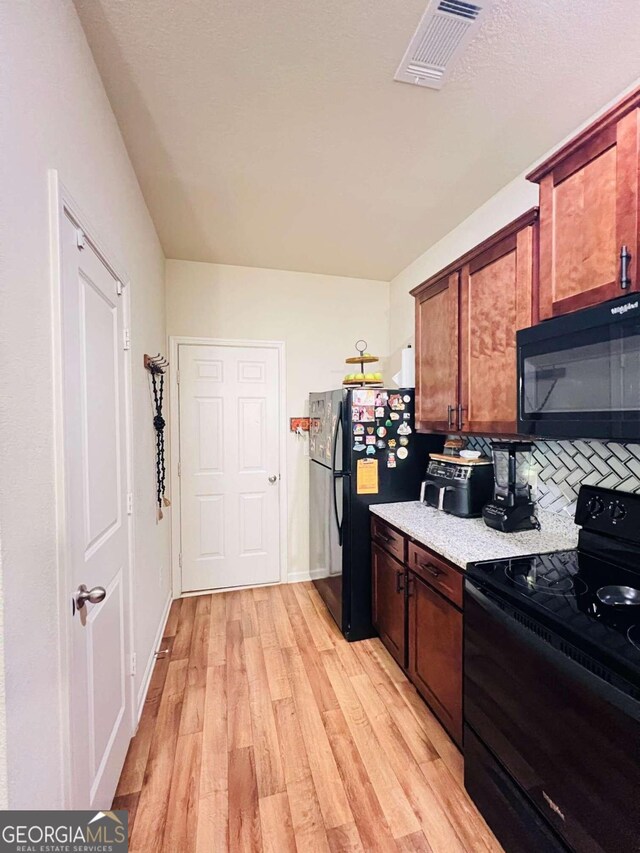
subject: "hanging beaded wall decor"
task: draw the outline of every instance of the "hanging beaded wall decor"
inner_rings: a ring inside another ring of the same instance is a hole
[[[159,354],[153,357],[145,354],[144,359],[144,366],[149,371],[154,415],[153,424],[156,434],[156,501],[159,520],[163,518],[163,506],[170,506],[170,502],[165,493],[165,482],[166,476],[164,431],[166,424],[163,414],[164,378],[166,370],[169,366],[169,362]]]

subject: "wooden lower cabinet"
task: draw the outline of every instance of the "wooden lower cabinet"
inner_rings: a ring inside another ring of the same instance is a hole
[[[408,676],[458,746],[462,747],[462,684],[463,576],[460,570],[424,546],[413,541],[378,517],[373,517],[371,551],[373,624],[386,648]]]
[[[406,669],[406,609],[405,590],[406,574],[405,567],[375,543],[372,543],[372,597],[373,623],[387,649],[402,667]]]
[[[414,573],[409,573],[408,606],[408,673],[415,686],[431,707],[456,743],[461,747],[462,741],[462,644],[463,616],[461,611]]]

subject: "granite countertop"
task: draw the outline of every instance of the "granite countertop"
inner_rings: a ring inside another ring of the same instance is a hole
[[[370,505],[370,511],[386,521],[413,539],[423,544],[463,569],[472,562],[564,550],[575,548],[577,544],[578,528],[571,517],[538,509],[537,515],[542,529],[507,534],[488,527],[481,518],[469,519],[460,518],[428,506],[417,501],[409,502]]]

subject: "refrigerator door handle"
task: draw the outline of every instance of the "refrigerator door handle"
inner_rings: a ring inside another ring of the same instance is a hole
[[[335,520],[338,533],[338,541],[341,548],[343,541],[343,534],[342,525],[340,522],[338,514],[336,490],[336,479],[344,476],[343,472],[337,472],[335,466],[337,445],[339,430],[342,420],[342,402],[340,402],[337,415],[335,429],[333,437],[332,456],[332,500]]]

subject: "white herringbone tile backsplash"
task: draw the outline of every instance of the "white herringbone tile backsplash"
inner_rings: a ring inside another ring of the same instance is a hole
[[[534,495],[540,507],[552,511],[573,515],[580,485],[586,484],[632,492],[640,492],[640,445],[590,440],[560,441],[545,440],[533,442],[533,459],[535,484]],[[469,446],[480,450],[487,455],[491,455],[490,440],[483,437],[471,436],[468,441]]]

